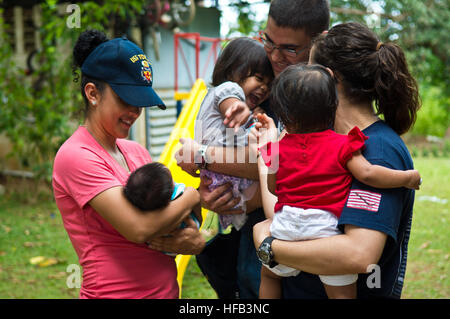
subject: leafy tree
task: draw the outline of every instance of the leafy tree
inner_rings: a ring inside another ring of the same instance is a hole
[[[77,76],[72,73],[71,49],[80,33],[86,29],[93,28],[106,31],[114,20],[133,18],[142,9],[142,1],[136,0],[113,0],[100,3],[90,1],[79,3],[81,11],[81,28],[70,28],[66,22],[70,13],[61,13],[57,0],[45,0],[40,5],[42,20],[42,24],[39,28],[40,38],[42,42],[42,50],[36,53],[36,68],[31,75],[27,75],[24,69],[15,62],[12,41],[4,31],[10,26],[4,24],[2,8],[0,11],[0,132],[6,135],[11,142],[13,148],[10,156],[16,157],[21,165],[22,169],[31,169],[39,179],[45,181],[50,184],[53,158],[58,148],[70,135],[78,124],[80,118],[76,116],[82,103],[79,84],[73,82]]]

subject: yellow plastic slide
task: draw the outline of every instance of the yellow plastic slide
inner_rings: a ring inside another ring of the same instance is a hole
[[[194,134],[195,120],[201,104],[207,92],[207,87],[202,79],[197,79],[182,110],[166,145],[160,157],[159,161],[168,167],[172,174],[174,181],[196,188],[199,186],[200,180],[192,176],[185,172],[178,166],[174,157],[175,153],[181,146],[179,139],[183,137],[186,138],[194,138]],[[182,283],[185,271],[191,256],[189,255],[178,255],[175,260],[177,265],[178,274],[177,279],[180,290],[180,299],[181,297]],[[206,218],[207,211],[202,209],[203,222]]]

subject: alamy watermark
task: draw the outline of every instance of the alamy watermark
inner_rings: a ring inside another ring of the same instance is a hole
[[[381,288],[381,269],[379,265],[375,264],[371,264],[366,268],[367,273],[372,273],[367,277],[366,282],[367,287],[371,289],[376,288]]]
[[[67,17],[66,22],[67,27],[71,29],[76,28],[81,28],[81,10],[79,5],[75,4],[68,4],[66,8],[66,13],[72,13]]]
[[[81,288],[81,267],[77,264],[71,264],[66,268],[66,272],[71,274],[67,275],[66,282],[66,286],[70,289],[77,288],[77,289]]]

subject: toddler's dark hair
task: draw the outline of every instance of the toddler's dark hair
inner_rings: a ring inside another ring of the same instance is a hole
[[[142,166],[130,174],[126,185],[123,190],[126,198],[135,206],[141,210],[144,211],[154,210],[162,208],[168,205],[171,199],[172,193],[174,188],[172,176],[168,168],[162,164],[157,162],[153,162]]]
[[[287,129],[288,133],[294,133],[298,134],[318,132],[333,128],[338,101],[335,81],[329,70],[319,65],[310,65],[298,64],[287,67],[275,80],[272,87],[271,98],[271,105],[274,113]]]
[[[77,68],[81,68],[84,62],[91,52],[99,45],[109,40],[106,35],[102,32],[98,30],[93,29],[84,31],[79,37],[74,47],[73,52],[73,70],[75,74]],[[85,103],[84,116],[86,117],[89,110],[88,100],[85,94],[84,89],[87,83],[92,83],[96,86],[101,94],[105,88],[105,82],[82,74],[81,77],[81,90],[83,98]],[[79,78],[75,78],[76,82]]]
[[[212,77],[212,85],[217,86],[227,81],[239,82],[250,76],[257,74],[268,78],[273,79],[273,73],[271,65],[263,46],[259,41],[249,38],[242,37],[234,39],[228,43],[221,53],[215,65]]]

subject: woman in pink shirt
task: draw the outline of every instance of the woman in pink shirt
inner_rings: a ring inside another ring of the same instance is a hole
[[[141,113],[142,107],[155,106],[165,109],[165,105],[152,88],[152,68],[143,51],[133,43],[123,38],[108,40],[102,32],[91,30],[80,35],[73,52],[75,64],[81,67],[81,90],[86,105],[84,122],[60,148],[55,158],[53,174],[53,186],[56,203],[61,213],[64,225],[83,268],[83,282],[80,292],[80,298],[178,298],[179,291],[176,279],[177,273],[174,258],[148,247],[147,243],[171,232],[180,240],[171,241],[172,247],[163,247],[167,251],[188,254],[197,254],[204,246],[204,241],[195,224],[180,230],[176,228],[199,202],[197,190],[187,187],[184,194],[164,208],[144,213],[129,203],[123,195],[123,188],[130,173],[139,167],[152,161],[148,151],[137,143],[125,139],[132,125]]]

